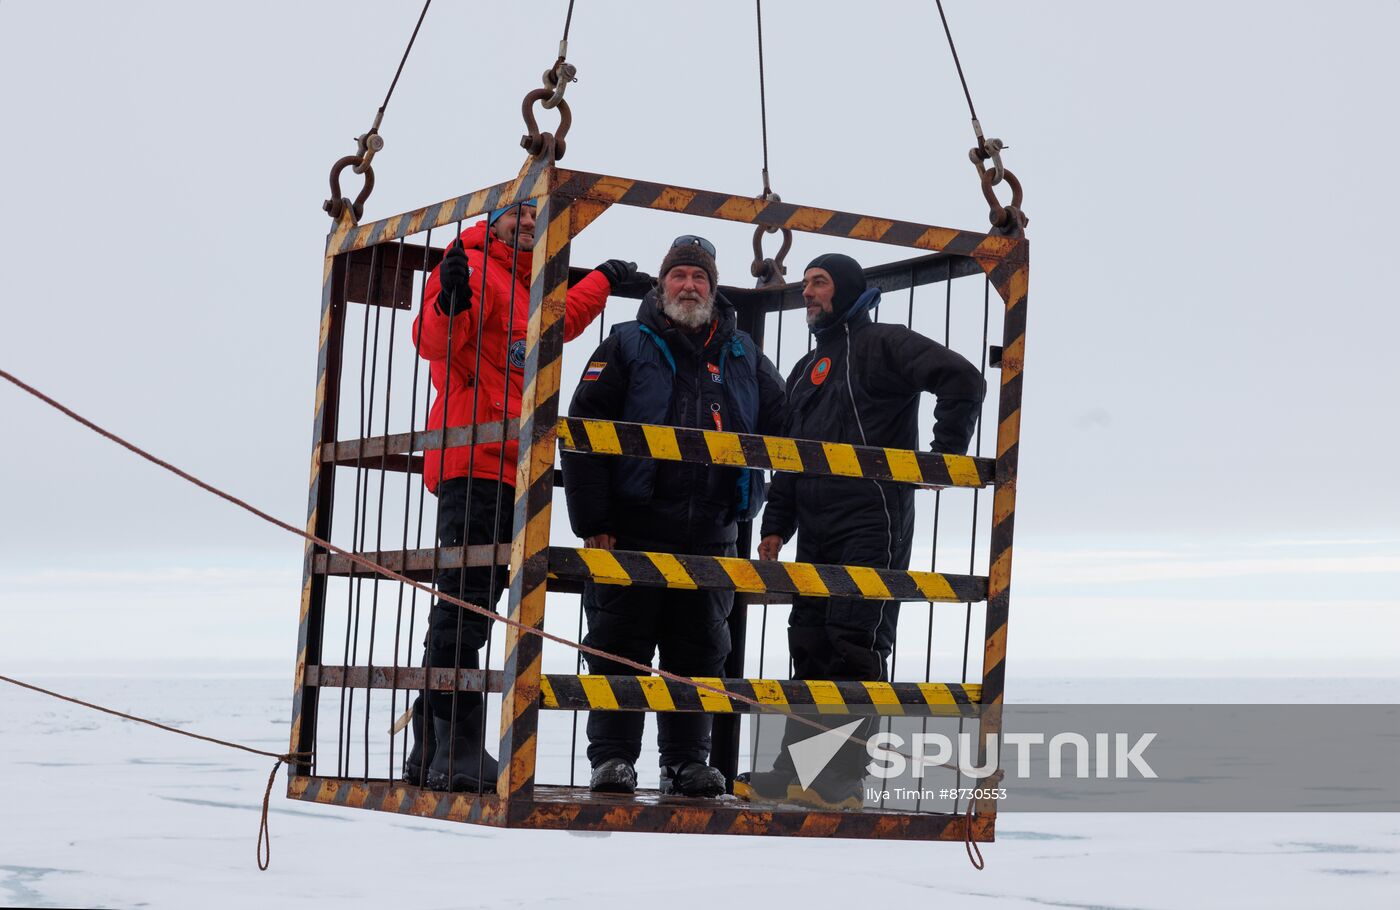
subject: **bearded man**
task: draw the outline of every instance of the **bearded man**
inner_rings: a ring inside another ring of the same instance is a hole
[[[880,303],[880,289],[870,286],[861,265],[849,256],[831,252],[814,258],[805,271],[802,289],[815,348],[796,364],[785,385],[792,402],[782,436],[820,441],[909,450],[919,447],[919,407],[924,392],[935,395],[932,451],[963,455],[973,435],[986,391],[979,369],[955,352],[899,324],[874,322],[868,313]],[[915,488],[892,481],[778,473],[761,526],[760,559],[776,560],[784,543],[797,533],[797,561],[907,570],[913,548]],[[790,613],[788,635],[795,680],[889,680],[889,663],[894,650],[900,602],[850,598],[798,596]],[[876,732],[869,716],[808,786],[800,782],[789,747],[813,735],[809,727],[787,723],[773,770],[738,776],[734,789],[739,798],[790,801],[822,808],[858,808],[864,803],[864,775],[869,756],[859,743]]]
[[[619,324],[591,357],[568,409],[571,417],[765,434],[775,433],[782,424],[785,393],[780,375],[748,334],[736,328],[734,307],[718,293],[714,246],[706,239],[687,234],[676,239],[659,267],[659,285],[644,298],[635,321]],[[736,556],[737,522],[753,518],[763,501],[761,472],[725,466],[567,453],[562,458],[568,511],[574,532],[591,548]],[[584,593],[588,645],[648,665],[659,650],[661,669],[687,676],[720,676],[731,646],[727,618],[733,605],[734,592],[589,584]],[[709,765],[711,717],[702,713],[660,712],[658,718],[662,792],[699,797],[716,797],[726,789],[723,774]],[[593,791],[634,793],[645,716],[642,712],[591,712],[587,726]],[[636,675],[636,670],[614,661],[588,657],[592,674]]]

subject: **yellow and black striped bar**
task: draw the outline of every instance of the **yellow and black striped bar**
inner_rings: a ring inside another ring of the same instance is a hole
[[[569,451],[805,473],[812,475],[865,478],[944,487],[985,487],[994,483],[994,459],[686,428],[565,417],[558,421],[557,431],[560,447]],[[390,470],[404,470],[403,455],[444,447],[442,430],[335,441],[322,446],[322,464],[391,464]],[[509,421],[503,434],[501,424],[453,427],[445,434],[448,447],[518,438],[516,421]]]
[[[1028,241],[1020,237],[1012,254],[997,261],[980,260],[990,282],[1004,302],[1003,349],[999,394],[996,469],[999,480],[993,499],[988,596],[985,623],[983,671],[984,701],[988,710],[981,723],[981,733],[997,736],[1001,730],[1000,708],[1004,702],[1005,673],[1018,454],[1021,413],[1028,281]],[[995,800],[978,801],[977,813],[994,816],[997,809]],[[986,751],[984,741],[979,751]]]
[[[659,552],[552,547],[548,549],[548,579],[592,580],[600,584],[697,589],[733,590],[741,594],[784,594],[815,597],[848,597],[874,600],[929,601],[956,603],[979,602],[986,597],[987,581],[985,577],[904,570],[675,554]],[[464,551],[461,547],[425,548],[406,551],[371,551],[361,554],[394,571],[429,580],[434,570],[497,564],[507,555],[502,546],[474,545]],[[314,558],[313,571],[320,575],[342,576],[365,571],[340,554],[320,554]]]
[[[729,679],[696,677],[696,681],[748,698],[779,711],[803,714],[848,714],[894,716],[931,716],[976,717],[981,696],[981,686],[950,683],[904,683],[816,680]],[[541,680],[541,704],[545,709],[717,713],[761,713],[755,706],[720,694],[656,676],[546,675]]]
[[[994,482],[994,459],[787,438],[592,419],[566,418],[559,420],[559,446],[570,451],[846,477],[874,479],[949,487],[984,487]]]
[[[747,196],[738,196],[630,179],[555,168],[553,191],[575,198],[645,208],[803,232],[1000,260],[1014,250],[1018,240],[997,234],[988,234],[843,212]]]
[[[551,576],[590,579],[600,584],[696,589],[732,590],[743,593],[785,593],[814,597],[844,597],[874,600],[927,601],[962,603],[983,600],[987,592],[987,578],[929,572],[673,554],[655,552],[554,547],[550,552]]]
[[[352,225],[350,230],[332,235],[334,242],[328,249],[331,256],[401,239],[426,230],[453,223],[526,199],[537,199],[549,193],[551,184],[558,181],[554,170],[546,160],[528,159],[520,173],[511,180],[405,213],[359,226]]]
[[[998,261],[1014,256],[1021,239],[1004,236],[869,216],[740,195],[727,194],[527,163],[527,168],[515,179],[426,207],[354,228],[339,241],[333,252],[340,253],[398,239],[518,201],[550,195],[565,197],[563,202],[588,202],[607,206],[618,204],[824,235],[877,242]]]
[[[519,827],[567,830],[746,835],[937,841],[991,841],[994,836],[994,819],[987,815],[970,818],[964,814],[903,812],[868,809],[857,811],[819,811],[775,804],[751,804],[738,801],[700,800],[644,792],[632,797],[590,793],[586,788],[542,787],[530,813],[519,822]]]
[[[695,677],[697,681],[770,707],[775,711],[792,713],[977,717],[982,691],[981,685],[953,683],[881,682]],[[763,710],[743,701],[657,676],[619,676],[546,674],[540,680],[540,707],[552,710],[613,710],[658,712],[759,713]],[[430,673],[419,667],[311,665],[307,669],[307,685],[381,690],[502,692],[504,675],[499,671],[435,668]]]
[[[585,787],[538,786],[533,802],[511,805],[512,814],[522,804],[529,809],[519,817],[507,817],[505,802],[496,794],[452,793],[422,790],[394,781],[295,776],[289,778],[289,797],[329,805],[486,825],[555,830],[712,834],[762,836],[908,840],[960,842],[966,839],[987,843],[995,838],[995,817],[985,815],[875,811],[824,811],[782,806],[661,796],[654,791],[642,791],[633,796],[592,793]]]
[[[495,793],[453,793],[424,790],[397,782],[373,781],[317,776],[288,775],[288,797],[322,804],[412,815],[480,825],[503,826],[507,824],[506,802]]]
[[[515,481],[514,532],[511,548],[510,617],[526,627],[543,629],[550,558],[549,542],[565,308],[569,274],[569,253],[572,237],[602,209],[597,206],[574,207],[567,198],[551,194],[538,208],[521,410],[519,420],[519,451]],[[535,779],[541,639],[508,626],[504,644],[504,692],[501,715],[500,772],[497,791],[506,804],[507,819],[528,810]]]

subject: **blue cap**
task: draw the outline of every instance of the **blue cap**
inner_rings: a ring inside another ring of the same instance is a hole
[[[501,208],[492,211],[488,218],[488,226],[493,226],[500,217],[513,210],[521,206],[537,207],[535,200],[525,200],[525,201]]]

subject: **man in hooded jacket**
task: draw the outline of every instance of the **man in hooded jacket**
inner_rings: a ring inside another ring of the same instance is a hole
[[[713,245],[688,234],[677,239],[660,265],[659,286],[643,299],[636,321],[618,325],[592,356],[569,407],[569,416],[749,433],[774,433],[781,425],[784,394],[780,376],[749,335],[736,327],[734,307],[718,293]],[[562,459],[570,524],[588,547],[734,557],[738,521],[753,518],[762,502],[761,472],[722,466],[565,452]],[[734,592],[587,584],[584,595],[588,645],[649,665],[658,650],[662,669],[688,676],[720,676],[731,646],[727,622]],[[700,713],[662,712],[658,716],[662,792],[701,797],[717,796],[725,790],[724,776],[709,764],[711,717]],[[645,714],[637,712],[591,712],[587,723],[592,790],[633,793]],[[637,670],[611,660],[588,657],[591,674],[636,675]]]
[[[861,267],[852,257],[831,253],[814,258],[804,273],[803,290],[809,327],[815,337],[814,349],[799,361],[787,379],[788,409],[783,435],[795,438],[911,450],[919,447],[918,405],[922,392],[936,395],[932,451],[962,455],[970,442],[986,389],[978,369],[957,353],[899,324],[873,322],[868,312],[880,302],[880,290],[868,287]],[[798,562],[908,569],[914,528],[914,488],[907,483],[783,473],[775,475],[761,527],[760,558],[775,560],[783,544],[796,532]],[[900,602],[842,598],[796,597],[789,619],[789,645],[796,679],[879,681],[888,679],[888,661],[893,649]],[[788,790],[796,779],[786,745],[813,734],[805,725],[788,724],[775,770],[742,777],[734,790],[738,795],[796,799],[854,807],[865,756],[859,745],[843,749],[811,789]]]
[[[486,429],[520,416],[534,243],[535,203],[529,201],[493,211],[488,218],[464,230],[426,280],[422,309],[412,328],[418,354],[429,362],[434,395],[426,430],[472,426]],[[518,442],[510,440],[424,451],[423,478],[428,490],[438,496],[437,535],[439,547],[505,543],[511,541]],[[414,744],[405,757],[403,779],[436,790],[480,790],[495,787],[498,763],[484,748],[484,706],[480,692],[426,692],[413,705]],[[479,668],[479,650],[487,642],[489,622],[484,616],[435,600],[430,609],[422,662],[426,668]],[[564,323],[565,341],[575,338],[602,312],[610,293],[619,284],[639,278],[635,264],[614,259],[600,265],[568,290]],[[506,565],[440,569],[433,580],[439,591],[493,611],[509,579]]]

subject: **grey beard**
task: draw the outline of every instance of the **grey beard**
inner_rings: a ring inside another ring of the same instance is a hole
[[[814,315],[809,315],[806,320],[810,330],[815,331],[819,331],[827,328],[839,321],[840,315],[835,312],[821,311]]]
[[[712,296],[697,306],[687,306],[678,300],[667,295],[663,294],[661,308],[663,313],[675,323],[687,329],[697,329],[708,324],[712,321],[714,313],[714,297]]]

